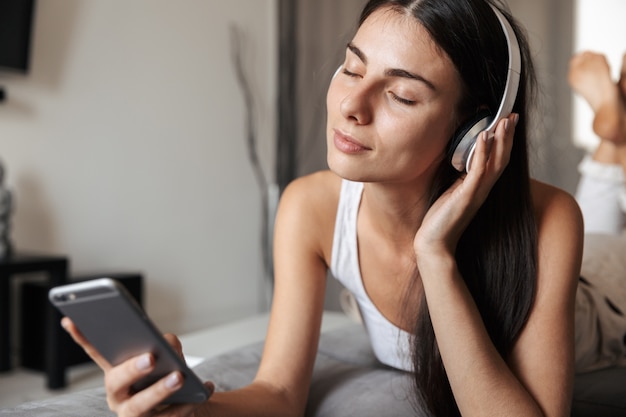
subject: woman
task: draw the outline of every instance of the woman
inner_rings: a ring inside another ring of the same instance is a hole
[[[573,307],[581,256],[582,222],[575,200],[563,192],[529,179],[526,146],[528,94],[534,76],[526,44],[517,29],[522,52],[522,78],[513,113],[499,122],[494,136],[481,134],[467,175],[453,170],[447,156],[450,139],[462,124],[484,108],[494,113],[503,94],[508,62],[507,45],[499,20],[486,0],[372,0],[365,6],[357,32],[347,48],[345,61],[330,85],[327,97],[328,170],[295,180],[283,193],[277,217],[275,235],[275,293],[263,357],[254,383],[240,390],[214,394],[207,403],[158,409],[166,415],[303,415],[319,336],[327,268],[342,275],[342,260],[357,262],[347,269],[364,289],[363,309],[374,306],[379,328],[368,328],[380,360],[415,373],[415,406],[428,415],[569,416],[573,369]],[[154,407],[181,384],[175,373],[145,390],[131,396],[129,386],[152,367],[154,360],[145,355],[111,368],[65,320],[67,328],[105,370],[109,406],[120,415],[157,414]],[[377,338],[376,331],[395,331],[396,338]],[[346,206],[354,207],[354,217],[343,217]],[[356,232],[351,242],[343,227]]]

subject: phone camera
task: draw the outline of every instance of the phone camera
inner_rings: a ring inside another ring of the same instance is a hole
[[[59,294],[55,296],[55,300],[59,302],[63,302],[72,301],[76,299],[76,294],[74,293],[71,293],[67,294]]]

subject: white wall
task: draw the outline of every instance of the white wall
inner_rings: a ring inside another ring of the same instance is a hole
[[[0,76],[9,98],[0,107],[0,157],[7,168],[7,183],[15,192],[16,205],[12,237],[18,249],[68,254],[74,274],[93,271],[141,271],[145,278],[147,311],[163,330],[183,332],[241,317],[262,309],[263,279],[260,244],[260,195],[245,149],[244,103],[231,64],[229,25],[236,24],[246,34],[245,63],[253,81],[262,161],[266,175],[273,179],[277,37],[275,0],[38,0],[31,71],[28,76]]]

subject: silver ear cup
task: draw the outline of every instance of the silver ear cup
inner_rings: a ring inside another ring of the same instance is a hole
[[[470,167],[472,158],[476,144],[476,140],[481,132],[487,129],[492,119],[492,116],[485,116],[473,124],[465,133],[454,150],[451,159],[452,166],[459,172],[468,171]]]

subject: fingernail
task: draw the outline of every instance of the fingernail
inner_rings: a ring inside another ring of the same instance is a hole
[[[136,366],[138,370],[145,371],[151,368],[152,364],[152,359],[150,354],[145,354],[138,358],[138,359],[136,363]]]
[[[508,132],[509,130],[509,119],[505,119],[504,122],[504,128],[505,132]]]
[[[516,127],[517,125],[520,117],[518,113],[514,114],[514,120],[513,120]]]
[[[60,321],[61,326],[64,330],[68,331],[69,323],[68,324],[68,320],[65,316],[63,319],[62,317],[61,323]]]
[[[175,389],[179,387],[181,385],[182,379],[179,373],[177,372],[173,372],[166,378],[165,382],[165,386],[169,389]]]

